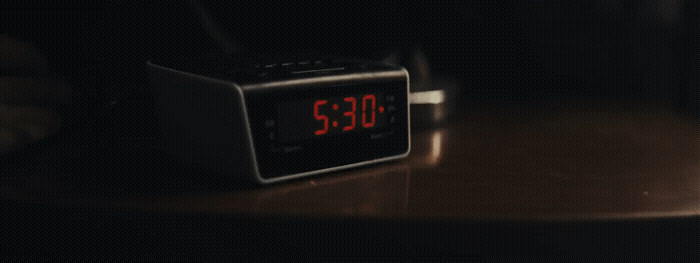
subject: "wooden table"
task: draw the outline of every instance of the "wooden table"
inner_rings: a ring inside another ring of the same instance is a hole
[[[149,227],[163,225],[155,217],[173,223],[168,215],[237,218],[264,230],[270,226],[250,222],[300,222],[309,229],[320,222],[350,222],[360,229],[356,222],[381,222],[385,224],[417,224],[434,230],[449,223],[455,229],[461,229],[468,222],[530,222],[536,224],[551,222],[617,222],[677,218],[691,221],[689,231],[698,231],[700,211],[700,121],[680,115],[664,108],[634,103],[630,104],[530,105],[471,105],[452,122],[433,129],[417,129],[412,136],[412,151],[408,158],[394,162],[267,186],[221,187],[215,189],[199,188],[195,191],[122,191],[116,195],[80,195],[80,186],[65,186],[60,179],[48,177],[16,177],[3,175],[2,198],[14,202],[15,208],[33,204],[48,205],[54,209],[72,209],[70,215],[85,215],[95,211],[134,215],[146,219]],[[116,159],[112,175],[119,175],[129,163]],[[180,228],[192,227],[190,219],[174,220]],[[130,169],[138,177],[148,176],[150,172]],[[163,158],[144,155],[146,159],[151,163]],[[158,165],[150,171],[168,169]],[[176,233],[174,226],[165,232]],[[600,229],[618,229],[609,225]],[[536,233],[538,227],[527,228]],[[326,231],[335,231],[326,224]],[[193,178],[203,174],[192,173]]]
[[[227,192],[201,193],[176,197],[143,197],[118,202],[121,208],[151,211],[183,211],[264,215],[331,216],[373,218],[423,219],[513,219],[517,220],[598,219],[694,216],[700,215],[700,124],[697,120],[680,118],[669,110],[586,107],[550,107],[540,108],[517,106],[501,109],[491,106],[476,106],[459,122],[435,129],[413,132],[411,157],[397,162],[264,187]]]

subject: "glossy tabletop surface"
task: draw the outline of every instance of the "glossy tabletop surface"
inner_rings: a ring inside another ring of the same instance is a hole
[[[334,217],[427,220],[584,220],[700,216],[700,122],[663,108],[623,105],[589,106],[526,106],[471,105],[456,120],[432,129],[418,129],[412,133],[412,153],[404,160],[270,185],[227,189],[193,191],[182,194],[158,194],[152,193],[122,194],[117,198],[76,197],[66,192],[65,187],[52,187],[56,179],[3,176],[2,198],[25,202],[49,202],[58,206],[99,207],[121,211],[158,212],[185,212],[258,216]]]

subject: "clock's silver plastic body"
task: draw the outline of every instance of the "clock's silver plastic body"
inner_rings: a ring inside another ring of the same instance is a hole
[[[371,164],[403,158],[410,153],[410,106],[407,102],[408,147],[406,152],[392,156],[323,169],[284,175],[266,179],[260,175],[258,165],[275,165],[273,164],[258,164],[245,96],[248,91],[298,85],[324,85],[349,84],[359,81],[365,82],[369,79],[396,78],[405,78],[408,101],[409,89],[408,72],[402,68],[392,71],[344,74],[329,76],[322,76],[282,81],[241,84],[231,81],[185,72],[148,62],[151,85],[157,94],[157,103],[159,123],[162,132],[161,139],[164,150],[176,158],[198,163],[211,170],[226,176],[245,178],[261,184],[271,183]]]

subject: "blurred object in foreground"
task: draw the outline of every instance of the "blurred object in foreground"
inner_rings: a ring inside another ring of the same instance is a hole
[[[0,92],[0,154],[6,154],[38,141],[57,131],[59,127],[59,119],[50,107],[69,101],[70,92],[60,82],[47,78],[48,72],[46,59],[34,48],[24,43],[6,36],[0,36]]]

